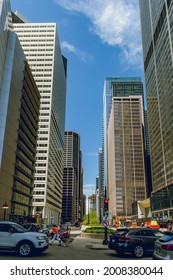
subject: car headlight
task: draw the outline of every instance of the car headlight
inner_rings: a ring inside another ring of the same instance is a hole
[[[36,238],[39,240],[45,240],[45,237],[43,236],[37,236]]]

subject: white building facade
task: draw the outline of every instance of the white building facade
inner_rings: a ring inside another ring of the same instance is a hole
[[[62,200],[63,159],[64,132],[65,122],[66,87],[66,59],[62,56],[57,33],[57,25],[54,23],[15,23],[19,20],[13,13],[13,26],[14,30],[17,34],[32,72],[41,96],[41,101],[39,123],[38,139],[36,159],[36,165],[34,185],[33,214],[41,217],[43,223],[59,223],[61,218]]]

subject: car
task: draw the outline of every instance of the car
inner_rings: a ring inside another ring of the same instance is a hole
[[[21,256],[25,257],[30,256],[37,252],[41,253],[47,249],[48,249],[49,245],[48,238],[45,234],[37,232],[30,232],[18,224],[13,222],[6,221],[2,222],[1,220],[0,225],[0,249],[3,250],[11,250],[15,251]]]
[[[131,228],[127,229],[127,228],[110,234],[110,240],[108,244],[109,249],[114,250],[119,254],[130,253],[135,257],[138,258],[142,258],[144,255],[149,254],[153,254],[154,250],[154,244],[157,239],[164,236],[165,234],[161,231],[148,228]]]
[[[153,259],[156,260],[173,260],[173,231],[169,231],[164,233],[167,234],[163,237],[159,239],[155,242],[155,249],[153,255]]]
[[[48,237],[52,236],[53,230],[53,225],[51,225],[47,224],[43,226],[42,233],[44,233],[48,236],[50,236]]]
[[[34,223],[26,223],[21,226],[23,227],[28,231],[35,232],[39,232],[40,230],[40,226],[38,224]]]

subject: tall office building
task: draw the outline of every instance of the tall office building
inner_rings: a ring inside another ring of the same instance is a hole
[[[114,97],[118,98],[133,96],[141,96],[142,100],[142,110],[144,110],[143,84],[140,77],[122,77],[118,78],[114,77],[109,77],[107,78],[106,78],[104,83],[103,102],[103,145],[102,150],[103,154],[104,170],[104,174],[105,188],[107,189],[107,193],[106,196],[110,195],[109,190],[109,182],[108,173],[109,175],[108,166],[108,157],[107,159],[108,153],[108,127],[113,99]]]
[[[32,205],[34,182],[35,159],[36,153],[39,107],[40,94],[39,93],[35,82],[16,34],[13,32],[8,31],[11,25],[9,16],[10,10],[10,2],[5,0],[0,2],[0,87],[0,206],[0,219],[14,220],[18,222],[23,222],[22,218],[32,214]],[[3,216],[3,205],[6,205],[6,215]]]
[[[110,222],[113,218],[123,216],[127,218],[132,218],[132,202],[136,201],[140,201],[146,198],[146,184],[145,165],[144,156],[145,152],[143,131],[144,127],[143,108],[142,96],[136,96],[130,95],[127,97],[125,96],[113,97],[107,133],[108,141],[108,180],[109,214]]]
[[[13,20],[13,27],[19,39],[30,67],[40,93],[41,97],[39,124],[37,148],[36,161],[36,168],[34,184],[33,214],[41,217],[43,223],[59,223],[61,219],[62,203],[63,161],[64,132],[65,122],[66,85],[66,59],[62,56],[57,31],[57,25],[54,23],[32,23],[24,22],[23,18],[22,18],[16,14],[12,14]]]
[[[83,216],[83,182],[82,161],[82,157],[80,149],[80,135],[72,131],[65,131],[65,135],[64,156],[64,163],[63,186],[63,191],[62,214],[62,218],[63,222],[70,222],[75,223],[73,222],[81,221]]]
[[[147,99],[148,122],[150,147],[151,160],[152,180],[153,190],[151,196],[151,205],[152,215],[161,217],[165,216],[173,218],[173,137],[173,67],[173,1],[167,0],[139,0],[140,9],[142,36],[143,54]]]
[[[144,101],[143,92],[143,85],[141,79],[142,78],[134,77],[123,77],[119,78],[115,77],[107,77],[104,82],[103,99],[103,136],[102,134],[103,140],[102,149],[104,157],[104,180],[105,186],[106,188],[108,183],[107,172],[107,133],[108,123],[110,115],[110,111],[113,97],[119,97],[133,95],[141,95]]]

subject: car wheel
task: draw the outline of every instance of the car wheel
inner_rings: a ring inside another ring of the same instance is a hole
[[[25,257],[29,256],[33,254],[34,248],[32,244],[32,243],[25,241],[21,242],[17,247],[17,250],[20,256],[24,256]]]
[[[143,245],[139,244],[136,244],[134,248],[133,249],[133,254],[132,252],[133,256],[134,256],[138,258],[142,258],[144,255],[144,249]]]

